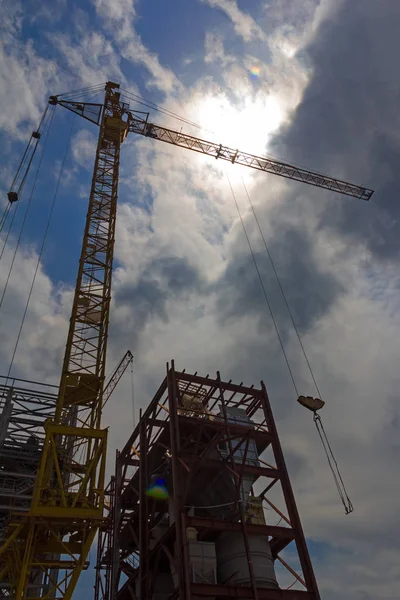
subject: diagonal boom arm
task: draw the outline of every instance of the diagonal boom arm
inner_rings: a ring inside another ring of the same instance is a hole
[[[278,160],[271,158],[257,156],[213,142],[208,141],[152,123],[148,121],[149,114],[139,111],[131,111],[127,103],[122,103],[123,112],[127,118],[127,130],[140,135],[158,140],[212,157],[266,172],[359,199],[368,201],[374,193],[371,189],[312,171]],[[57,96],[50,96],[49,104],[59,104],[98,125],[103,106],[99,104],[69,101]]]
[[[203,154],[228,161],[234,164],[238,164],[256,169],[325,189],[333,191],[367,201],[372,197],[373,190],[331,177],[307,170],[278,160],[261,157],[227,147],[217,143],[211,142],[144,121],[130,113],[129,126],[129,131],[174,145],[189,149]]]

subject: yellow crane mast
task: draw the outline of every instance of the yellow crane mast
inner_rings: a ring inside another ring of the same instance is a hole
[[[50,104],[59,104],[100,126],[90,197],[55,415],[45,423],[45,441],[36,480],[30,512],[12,515],[6,541],[0,549],[0,582],[8,582],[11,596],[14,600],[48,598],[70,599],[86,562],[91,545],[103,518],[107,432],[101,426],[111,291],[111,285],[121,144],[129,131],[204,154],[365,200],[371,199],[372,190],[275,160],[256,156],[150,123],[147,114],[131,112],[128,104],[122,102],[118,84],[108,82],[105,87],[104,104],[98,104],[73,101],[59,96],[50,96]]]
[[[0,550],[2,560],[0,577],[9,581],[16,598],[41,597],[41,590],[30,589],[29,584],[38,580],[38,573],[49,573],[56,568],[65,573],[63,580],[50,582],[48,598],[55,594],[70,599],[103,516],[107,431],[101,429],[101,414],[111,293],[111,283],[115,227],[120,147],[127,134],[127,124],[117,85],[107,82],[88,210],[68,335],[54,420],[45,424],[46,436],[30,512],[19,519],[15,516],[12,520],[7,541]]]

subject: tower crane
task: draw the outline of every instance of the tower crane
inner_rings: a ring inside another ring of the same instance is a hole
[[[118,83],[108,82],[105,86],[104,102],[100,104],[75,101],[62,96],[50,96],[49,105],[59,105],[98,125],[99,133],[84,235],[54,419],[45,423],[45,440],[31,506],[27,513],[11,515],[6,540],[0,550],[0,582],[8,581],[11,595],[16,600],[28,598],[60,598],[70,600],[103,517],[107,432],[101,425],[101,414],[104,401],[104,383],[111,294],[111,285],[121,144],[131,132],[236,164],[242,165],[364,200],[371,199],[373,190],[269,158],[252,155],[151,123],[148,114],[130,110],[129,104],[122,101]],[[46,579],[46,586],[36,582]],[[61,575],[51,575],[58,570]]]

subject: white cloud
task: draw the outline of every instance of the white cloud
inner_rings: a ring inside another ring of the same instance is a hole
[[[82,167],[91,170],[93,169],[95,155],[96,153],[97,141],[95,135],[90,131],[86,129],[80,129],[74,136],[71,143],[72,154],[75,161]]]
[[[70,290],[56,289],[40,265],[38,272],[17,349],[11,374],[27,379],[45,381],[49,383],[56,383],[59,376],[64,343],[59,343],[66,336],[70,303],[72,298]],[[0,361],[2,374],[6,374],[17,342],[17,337],[37,263],[37,253],[30,249],[21,248],[17,254],[0,311],[0,329],[2,340],[0,348]],[[16,241],[9,239],[2,261],[2,268],[0,272],[0,290],[3,295]],[[2,238],[0,247],[4,247]]]
[[[101,17],[105,19],[109,18],[110,19],[126,23],[132,22],[135,18],[136,14],[135,4],[137,3],[136,0],[93,0],[96,10]],[[124,30],[121,35],[125,35]]]
[[[224,12],[228,16],[232,23],[237,34],[242,37],[245,42],[256,41],[265,41],[266,37],[265,33],[251,16],[250,14],[240,10],[236,0],[202,0],[202,2],[206,3],[210,6],[218,9]]]
[[[77,79],[82,83],[78,87],[93,86],[113,78],[124,84],[125,79],[120,68],[120,57],[111,44],[101,32],[88,30],[87,19],[78,20],[80,33],[79,41],[75,41],[68,33],[49,33],[48,37],[56,50],[63,58],[69,70],[71,83],[64,82],[62,86],[58,85],[56,93],[61,93],[77,87]]]
[[[104,28],[113,39],[115,46],[123,57],[134,64],[141,64],[146,68],[150,76],[146,86],[151,87],[155,87],[166,93],[170,93],[179,91],[181,85],[179,80],[170,68],[162,66],[157,55],[146,47],[143,43],[134,26],[134,21],[136,13],[135,4],[135,0],[92,0],[98,15],[102,20]]]
[[[54,62],[38,56],[31,41],[22,44],[10,38],[0,46],[0,101],[2,108],[0,115],[0,127],[9,135],[25,141],[32,128],[38,125],[47,100],[46,95],[48,90],[52,88],[56,80],[55,75],[56,67]]]
[[[206,32],[204,47],[205,52],[204,61],[207,63],[220,63],[225,66],[232,63],[236,60],[233,55],[229,55],[225,52],[224,43],[223,37],[219,34],[214,32]]]

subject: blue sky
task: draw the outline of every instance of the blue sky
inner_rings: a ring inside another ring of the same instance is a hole
[[[323,599],[332,600],[343,594],[350,600],[396,600],[399,586],[398,459],[399,272],[398,268],[400,211],[397,198],[400,137],[398,110],[398,68],[400,7],[397,1],[309,0],[93,0],[82,2],[67,0],[2,0],[0,63],[0,202],[6,203],[6,193],[31,131],[36,128],[49,96],[114,79],[123,87],[200,125],[200,130],[153,112],[153,121],[257,154],[268,153],[377,190],[369,204],[229,165],[228,173],[250,235],[299,387],[306,395],[315,393],[244,194],[242,178],[249,190],[324,398],[326,425],[357,511],[345,518],[311,422],[298,406],[251,260],[226,177],[226,168],[217,161],[146,139],[128,138],[122,152],[109,351],[110,371],[129,347],[135,354],[136,406],[146,406],[163,376],[166,361],[174,357],[180,367],[206,374],[221,370],[223,377],[255,384],[262,378],[266,381],[280,431]],[[66,160],[52,221],[12,371],[15,376],[56,382],[60,371],[90,185],[97,128],[57,107],[28,217],[0,314],[0,362],[3,373],[8,369],[66,147]],[[103,423],[110,427],[110,466],[116,450],[130,433],[132,408],[129,380],[122,380],[106,410]],[[4,286],[37,165],[32,170],[0,268],[1,294]],[[91,593],[92,570],[83,577],[75,598]]]

